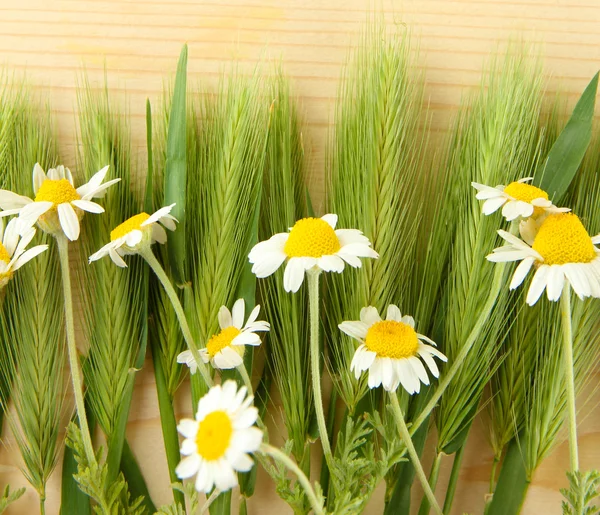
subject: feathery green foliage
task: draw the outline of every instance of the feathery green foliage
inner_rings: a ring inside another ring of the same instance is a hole
[[[489,216],[484,215],[471,185],[472,181],[490,185],[505,184],[530,175],[538,157],[538,127],[541,105],[542,81],[539,60],[528,56],[525,50],[510,47],[505,56],[494,59],[477,96],[471,103],[469,111],[460,114],[455,131],[462,133],[451,161],[453,180],[462,184],[458,214],[457,227],[447,285],[443,337],[443,348],[451,364],[467,340],[471,339],[474,343],[460,369],[443,395],[436,417],[438,432],[438,450],[451,454],[463,445],[478,407],[483,390],[494,370],[490,365],[499,350],[502,336],[507,330],[505,311],[508,289],[505,279],[509,276],[505,269],[499,291],[489,291],[495,276],[503,270],[484,259],[498,244],[497,229],[506,226],[499,213]],[[492,296],[496,296],[495,308],[487,312]]]
[[[328,172],[327,210],[339,216],[338,228],[361,229],[370,240],[381,257],[377,260],[365,260],[359,270],[347,268],[342,275],[327,274],[326,279],[328,294],[325,327],[325,336],[329,344],[334,382],[347,406],[352,412],[367,390],[365,375],[358,381],[348,372],[356,345],[351,338],[340,333],[337,325],[343,320],[357,320],[362,307],[373,305],[381,311],[391,303],[397,304],[403,312],[410,298],[410,284],[414,268],[416,243],[421,209],[417,204],[420,172],[424,151],[424,133],[419,129],[423,109],[423,76],[415,67],[409,33],[401,26],[389,35],[382,21],[369,28],[347,66],[340,91],[340,101],[337,107],[334,142]]]
[[[16,501],[24,494],[26,490],[25,488],[21,488],[15,491],[11,492],[9,486],[6,486],[0,498],[0,515],[8,508],[8,506]]]
[[[46,484],[56,465],[60,446],[59,435],[63,405],[65,382],[63,371],[65,349],[63,315],[55,306],[63,305],[58,260],[56,250],[49,237],[38,232],[33,244],[50,243],[50,249],[19,270],[6,288],[5,311],[1,324],[2,340],[10,349],[0,360],[3,373],[14,378],[11,395],[15,408],[15,415],[8,418],[23,460],[22,472],[38,493],[42,507],[46,496]],[[1,118],[10,111],[10,127],[1,142],[7,146],[0,149],[5,187],[20,194],[32,196],[31,172],[35,163],[39,162],[45,167],[56,164],[57,156],[49,108],[33,97],[25,84],[18,83],[10,91],[2,91]]]
[[[78,464],[78,471],[75,478],[83,492],[90,496],[95,501],[94,510],[97,515],[146,515],[142,497],[131,500],[126,481],[120,472],[114,480],[109,478],[109,473],[107,463],[101,460],[101,450],[97,452],[96,463],[88,462],[81,435],[81,431],[72,421],[67,428],[66,444],[73,449],[75,458]]]
[[[294,442],[293,453],[299,464],[304,461],[312,415],[312,398],[310,386],[309,355],[307,316],[307,297],[304,289],[293,295],[283,290],[283,268],[270,277],[259,281],[260,300],[264,310],[264,318],[271,323],[271,330],[266,336],[274,379],[280,392],[288,438]],[[297,220],[306,216],[304,176],[304,151],[299,116],[290,93],[289,85],[280,69],[270,85],[270,95],[272,99],[267,161],[263,184],[259,236],[259,240],[265,240],[277,233],[286,232]]]
[[[568,472],[567,474],[569,481],[570,489],[561,489],[561,492],[567,500],[562,502],[563,515],[595,515],[600,513],[600,507],[591,504],[599,495],[598,490],[600,486],[600,473],[596,471],[585,473],[579,472]]]
[[[88,215],[83,219],[80,253],[83,263],[78,271],[83,305],[83,326],[90,348],[84,371],[91,408],[108,440],[107,458],[109,479],[117,476],[125,433],[124,424],[118,421],[129,412],[133,383],[130,374],[135,374],[136,357],[144,339],[145,314],[143,309],[147,291],[147,274],[143,263],[137,255],[128,260],[128,269],[119,269],[108,258],[88,265],[87,258],[110,240],[110,232],[128,218],[142,211],[142,203],[134,192],[132,153],[128,128],[119,113],[110,102],[107,90],[94,91],[84,77],[83,87],[78,92],[81,146],[79,162],[86,180],[103,167],[109,165],[108,179],[120,177],[122,182],[109,189],[103,201],[105,213],[100,216]]]

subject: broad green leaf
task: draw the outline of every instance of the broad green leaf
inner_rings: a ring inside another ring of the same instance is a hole
[[[506,515],[519,514],[524,501],[530,483],[527,478],[524,459],[522,454],[523,450],[516,439],[513,439],[508,448],[499,476],[498,481],[487,515]]]
[[[168,248],[171,269],[177,284],[182,286],[185,282],[184,264],[185,260],[186,185],[187,175],[187,164],[186,160],[187,142],[187,115],[186,111],[187,65],[187,45],[183,46],[179,60],[172,100],[168,126],[164,186],[165,205],[176,204],[172,212],[179,222],[178,229],[169,235]]]
[[[578,101],[568,122],[551,149],[539,181],[539,187],[547,192],[551,199],[559,199],[565,194],[583,159],[591,139],[599,72],[598,72],[589,83]]]

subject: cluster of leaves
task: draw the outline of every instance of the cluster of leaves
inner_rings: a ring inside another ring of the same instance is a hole
[[[25,492],[25,488],[21,488],[15,491],[11,492],[9,486],[6,486],[0,498],[0,515],[7,509],[9,505],[18,500]]]
[[[102,447],[97,452],[95,463],[89,463],[82,440],[81,431],[77,425],[71,422],[67,428],[66,443],[73,451],[78,467],[77,473],[74,477],[78,484],[80,489],[95,502],[94,509],[97,515],[143,515],[147,513],[142,496],[132,501],[128,488],[127,483],[121,472],[113,481],[110,477],[107,463],[102,461]]]
[[[600,496],[600,472],[596,470],[586,472],[568,472],[567,475],[569,482],[569,489],[560,489],[566,500],[562,502],[563,515],[595,515],[600,513],[600,507],[591,503]]]

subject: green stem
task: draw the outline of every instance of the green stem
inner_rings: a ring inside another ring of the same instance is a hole
[[[495,485],[495,480],[496,470],[500,459],[498,456],[494,456],[491,472],[490,478],[489,493],[492,494],[494,493]]]
[[[207,512],[210,506],[216,498],[220,495],[221,491],[217,489],[214,489],[200,510],[200,515],[202,515]]]
[[[45,497],[41,497],[40,495],[40,515],[44,515],[46,514],[45,505]]]
[[[450,477],[447,490],[443,508],[444,513],[451,514],[451,509],[453,502],[459,478],[460,471],[465,448],[464,443],[455,454],[454,460]]]
[[[571,317],[571,305],[570,298],[571,296],[569,283],[565,280],[564,288],[561,297],[561,310],[563,333],[565,368],[565,375],[567,394],[567,402],[569,422],[569,443],[571,467],[571,472],[578,472],[579,466],[577,435],[576,408],[575,390],[573,348]]]
[[[56,240],[59,252],[63,286],[68,355],[75,401],[80,428],[87,459],[90,464],[96,464],[96,459],[94,451],[85,408],[81,373],[75,337],[72,294],[69,263],[69,243],[65,235],[61,234],[56,236]]]
[[[443,454],[442,452],[438,452],[433,462],[430,474],[428,483],[434,493],[437,484],[441,465]],[[422,500],[418,515],[429,515],[430,505],[428,498],[424,497]]]
[[[213,382],[208,369],[201,358],[197,347],[192,336],[184,311],[176,291],[161,265],[152,252],[151,248],[147,248],[139,253],[147,262],[161,283],[170,300],[178,319],[183,336],[189,349],[206,384],[209,388],[213,386]]]
[[[263,443],[260,448],[260,452],[273,458],[281,463],[297,476],[299,482],[303,488],[314,511],[315,515],[324,515],[323,508],[319,502],[310,482],[308,478],[304,473],[292,459],[280,450],[270,445]]]
[[[406,447],[411,460],[422,486],[425,495],[434,511],[438,515],[443,515],[442,511],[439,506],[422,467],[420,460],[405,422],[403,414],[397,398],[396,392],[389,392],[389,396],[391,403],[393,413],[402,439]]]
[[[411,426],[411,435],[413,435],[427,418],[436,406],[444,392],[460,369],[471,349],[479,337],[483,328],[489,317],[489,315],[495,304],[503,282],[506,263],[498,263],[496,266],[488,298],[474,326],[457,356],[447,372],[440,381],[438,386],[425,407]]]
[[[238,372],[242,378],[243,382],[246,387],[249,396],[254,396],[254,392],[250,376],[249,375],[244,363],[243,363],[237,367]],[[260,415],[257,420],[257,424],[264,432],[266,428]]]
[[[319,279],[320,271],[314,271],[310,270],[307,274],[309,293],[310,321],[310,351],[312,383],[316,417],[324,455],[328,466],[331,467],[333,462],[331,450],[324,413],[321,386],[320,361],[319,334]]]

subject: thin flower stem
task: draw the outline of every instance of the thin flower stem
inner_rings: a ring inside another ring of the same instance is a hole
[[[482,330],[489,317],[489,315],[495,304],[503,282],[504,274],[506,263],[497,263],[488,298],[474,326],[457,356],[452,364],[440,381],[438,386],[425,407],[411,426],[411,436],[415,433],[424,421],[427,420],[430,414],[436,406],[444,392],[460,369],[471,349],[479,337]]]
[[[443,511],[448,514],[451,513],[451,509],[455,495],[460,473],[463,458],[466,445],[464,443],[455,454],[450,477],[447,488],[444,502]]]
[[[315,407],[315,412],[324,455],[328,466],[331,467],[333,462],[331,450],[324,413],[321,386],[320,361],[319,336],[319,281],[320,271],[309,271],[307,275],[309,291],[310,323],[310,352],[313,395]]]
[[[428,481],[422,466],[417,452],[415,448],[410,434],[406,425],[404,417],[395,392],[389,392],[389,396],[391,403],[393,413],[402,439],[406,446],[409,455],[425,494],[434,512],[438,515],[443,515]]]
[[[576,413],[575,385],[573,369],[574,368],[573,349],[573,340],[572,335],[570,289],[569,284],[566,280],[561,297],[561,311],[563,332],[565,375],[569,424],[569,443],[571,467],[571,472],[577,472],[579,468]]]
[[[200,515],[202,515],[207,512],[210,506],[219,495],[220,495],[221,491],[217,489],[214,489],[213,491],[207,499],[203,506],[201,508],[199,512]]]
[[[161,283],[170,300],[178,319],[183,336],[189,349],[206,384],[209,388],[213,386],[213,382],[208,369],[202,359],[193,338],[182,306],[176,291],[161,265],[152,252],[151,247],[140,252],[140,255],[144,258],[155,274]]]
[[[241,376],[245,386],[246,386],[247,390],[249,396],[254,396],[254,391],[252,386],[251,379],[245,366],[243,363],[236,368]],[[259,414],[257,421],[257,425],[264,431],[266,431],[266,427],[262,419]]]
[[[323,508],[316,495],[308,478],[293,460],[279,449],[267,444],[263,443],[260,448],[259,451],[268,456],[281,463],[289,470],[297,476],[299,482],[303,488],[314,511],[315,515],[324,515]]]
[[[443,456],[443,452],[438,452],[435,457],[432,466],[428,481],[431,488],[434,493],[437,485],[439,474]],[[424,497],[422,500],[418,515],[428,515],[430,510],[430,504],[428,498]]]
[[[96,459],[94,451],[85,408],[83,389],[79,359],[75,336],[72,293],[69,263],[69,242],[64,234],[56,235],[56,240],[58,248],[61,268],[63,286],[68,355],[75,401],[80,429],[82,434],[82,438],[88,462],[92,464],[96,464]]]

